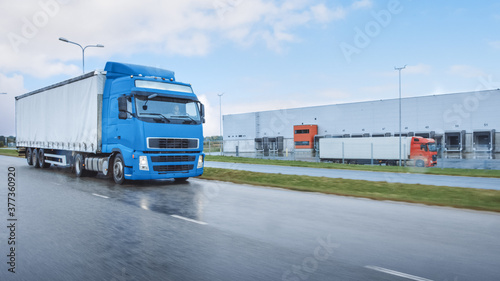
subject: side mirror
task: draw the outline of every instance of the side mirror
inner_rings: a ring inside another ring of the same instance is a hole
[[[126,96],[122,96],[118,98],[119,119],[127,119],[128,117],[127,111],[128,113],[127,106],[127,98]]]
[[[205,123],[205,109],[204,105],[200,103],[201,107],[200,105],[200,114],[202,122],[203,123]]]
[[[127,97],[123,96],[122,96],[118,98],[118,108],[120,113],[125,112],[126,115],[127,109]]]
[[[126,112],[119,112],[119,119],[127,119],[127,117],[128,117]]]

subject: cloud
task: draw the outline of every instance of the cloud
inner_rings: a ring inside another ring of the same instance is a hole
[[[406,68],[402,70],[402,75],[411,74],[418,74],[427,75],[431,73],[432,71],[432,66],[427,64],[419,63],[420,64],[412,65],[406,65]],[[394,70],[389,71],[385,71],[377,74],[380,76],[387,77],[393,77],[398,75],[398,71]],[[404,65],[399,65],[401,66],[397,66],[397,67],[401,67]]]
[[[85,51],[86,58],[97,57],[106,59],[118,55],[126,55],[131,56],[136,53],[150,53],[187,56],[205,56],[221,44],[234,43],[247,47],[257,44],[262,44],[273,51],[279,52],[289,43],[300,42],[301,38],[297,34],[297,28],[317,24],[323,24],[346,17],[346,10],[339,6],[316,4],[317,0],[295,0],[287,1],[265,0],[187,0],[157,1],[153,0],[135,1],[129,0],[121,1],[119,5],[110,1],[89,0],[85,1],[69,0],[28,0],[14,3],[4,1],[0,3],[0,9],[5,13],[0,19],[0,33],[5,35],[0,40],[0,72],[20,72],[43,78],[60,74],[74,75],[79,73],[80,64],[73,65],[68,62],[80,61],[81,55],[77,46],[71,46],[57,40],[60,36],[85,45],[100,43],[106,46],[102,49],[90,48]],[[352,5],[365,8],[370,1],[359,1]]]
[[[475,67],[467,65],[453,65],[452,67],[451,65],[449,72],[453,75],[459,76],[465,78],[476,78],[487,75],[483,72],[483,71]]]
[[[490,47],[494,48],[495,49],[500,49],[500,41],[493,41],[489,43]]]
[[[432,69],[432,66],[420,63],[416,65],[410,65],[405,69],[407,74],[430,74]]]
[[[361,87],[360,89],[362,93],[367,93],[371,96],[378,97],[386,95],[388,93],[394,93],[398,85],[397,83],[388,83],[384,84],[380,84],[378,85]],[[371,99],[366,99],[369,100]]]
[[[311,11],[314,19],[319,22],[322,23],[327,23],[333,21],[331,20],[336,20],[345,18],[346,14],[346,12],[344,8],[340,7],[338,7],[334,9],[330,9],[323,4],[319,4],[310,8]]]
[[[15,106],[15,96],[25,93],[26,91],[23,86],[24,83],[22,75],[17,75],[7,76],[1,73],[0,74],[0,93],[7,93],[5,94],[0,94],[0,120],[3,120],[0,123],[0,135],[15,135],[15,122],[14,118]]]
[[[328,101],[326,102],[331,103],[332,103],[336,102],[340,100],[344,100],[351,97],[352,96],[348,93],[340,90],[334,89],[325,89],[327,90],[323,90],[318,93],[318,97],[322,100],[327,99]]]
[[[372,0],[358,0],[360,1],[355,1],[351,6],[351,8],[355,10],[360,9],[371,8],[373,5]]]
[[[205,121],[206,121],[203,125],[204,136],[212,136],[219,135],[220,129],[219,131],[220,124],[219,119],[220,117],[218,105],[214,106],[209,102],[210,100],[208,96],[204,94],[200,94],[202,95],[198,95],[200,102],[204,105],[205,109]],[[209,94],[213,96],[217,94]]]
[[[243,103],[239,101],[234,101],[223,105],[223,115],[272,110],[280,109],[303,108],[301,107],[319,106],[327,104],[334,104],[341,103],[352,96],[348,93],[335,89],[324,89],[316,91],[312,90],[306,94],[302,92],[293,94],[287,94],[286,98],[268,96],[264,99],[257,99],[249,100]],[[305,95],[307,95],[308,99],[304,99]],[[216,114],[218,117],[218,112]]]

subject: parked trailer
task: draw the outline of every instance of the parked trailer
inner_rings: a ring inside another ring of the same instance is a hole
[[[95,71],[16,97],[16,144],[21,154],[25,154],[28,164],[38,168],[48,168],[51,164],[73,167],[77,177],[95,175],[99,172],[114,179],[119,185],[126,180],[139,180],[172,178],[182,180],[202,174],[204,163],[202,123],[204,123],[204,106],[199,102],[190,85],[175,81],[174,72],[158,68],[112,62],[107,62],[104,71]]]
[[[394,165],[398,164],[400,158],[399,147],[399,137],[365,137],[361,138],[323,138],[319,139],[319,156],[322,161],[328,161],[361,164],[370,163],[379,164]],[[401,137],[401,159],[403,163],[420,167],[428,167],[437,165],[437,151],[435,142],[433,139],[418,137]]]

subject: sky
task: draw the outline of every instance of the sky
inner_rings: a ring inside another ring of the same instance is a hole
[[[407,66],[401,71],[402,98],[500,88],[500,2],[495,0],[470,1],[456,0],[431,1],[427,0],[342,0],[334,1],[312,0],[171,0],[167,1],[45,0],[0,1],[0,94],[0,112],[0,135],[15,135],[15,96],[82,74],[82,55],[80,47],[57,40],[61,36],[84,45],[103,44],[104,48],[87,48],[85,52],[85,71],[103,69],[107,60],[159,67],[175,71],[177,81],[191,83],[195,92],[206,107],[207,115],[204,131],[205,136],[219,135],[219,94],[223,94],[221,99],[223,115],[268,110],[396,98],[399,94],[398,72],[393,68]]]

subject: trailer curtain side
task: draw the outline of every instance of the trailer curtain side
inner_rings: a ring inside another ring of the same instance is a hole
[[[48,149],[59,149],[86,152],[100,152],[101,146],[102,97],[106,76],[98,72],[94,72],[72,79],[23,95],[16,98],[16,139],[18,147],[32,147]]]

